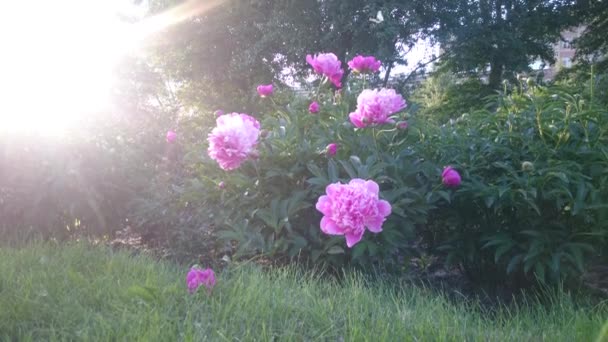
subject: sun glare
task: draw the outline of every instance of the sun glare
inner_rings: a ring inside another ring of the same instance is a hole
[[[0,6],[0,41],[3,45],[0,60],[0,134],[26,133],[60,136],[79,120],[86,120],[87,116],[104,110],[108,103],[109,92],[113,80],[112,69],[122,56],[136,48],[138,38],[133,29],[135,25],[122,22],[118,15],[137,15],[137,9],[126,0],[65,0],[53,1],[42,0],[38,1],[9,1]]]

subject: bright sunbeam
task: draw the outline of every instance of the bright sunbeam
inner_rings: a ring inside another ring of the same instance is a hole
[[[51,1],[47,0],[25,1],[8,1],[0,6],[0,42],[2,46],[0,61],[0,134],[11,134],[32,133],[50,136],[63,136],[71,126],[76,128],[79,120],[85,120],[91,115],[102,112],[107,107],[113,78],[113,68],[120,59],[127,54],[138,50],[141,42],[151,34],[205,12],[221,4],[225,0],[189,0],[160,14],[132,24],[120,20],[120,15],[140,19],[144,14],[144,8],[132,4],[132,0],[65,0]]]
[[[20,133],[26,132],[60,136],[80,118],[84,118],[94,112],[103,110],[108,103],[109,92],[112,81],[112,68],[121,57],[137,44],[136,36],[130,25],[120,21],[117,14],[134,15],[123,11],[133,10],[125,0],[72,0],[44,1],[8,1],[0,6],[0,41],[2,45],[2,55],[0,59],[0,134]]]

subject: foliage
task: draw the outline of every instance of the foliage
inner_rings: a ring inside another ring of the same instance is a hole
[[[327,262],[338,265],[351,262],[368,265],[375,263],[397,267],[407,254],[407,242],[411,239],[415,225],[424,223],[427,211],[431,208],[424,196],[431,186],[424,175],[419,175],[417,169],[421,165],[430,169],[429,161],[422,163],[408,145],[408,131],[398,129],[395,125],[356,130],[347,119],[354,100],[347,90],[335,95],[325,84],[311,95],[321,104],[320,114],[308,114],[309,99],[286,97],[287,103],[276,103],[283,96],[275,93],[271,99],[261,99],[275,104],[268,111],[258,117],[265,135],[259,145],[260,155],[258,160],[247,162],[237,170],[226,172],[204,154],[200,141],[204,133],[195,135],[198,142],[191,145],[192,153],[186,154],[186,177],[176,179],[162,190],[153,190],[152,197],[142,195],[135,221],[143,235],[159,235],[178,251],[193,251],[189,247],[197,245],[194,250],[206,249],[213,240],[208,235],[218,236],[227,243],[218,247],[227,252],[236,243],[236,256],[261,253],[276,258],[284,257]],[[373,179],[381,185],[381,197],[391,202],[394,214],[384,225],[384,231],[377,236],[370,236],[350,251],[345,248],[344,239],[323,235],[319,228],[320,213],[313,207],[329,183],[346,182],[353,178]],[[340,145],[337,156],[330,158],[325,153],[325,147],[333,141]],[[194,128],[208,131],[213,124],[208,121]]]
[[[361,0],[298,1],[290,0],[256,0],[238,1],[230,0],[173,26],[154,37],[153,47],[155,64],[174,80],[185,85],[182,96],[191,104],[205,103],[213,107],[236,111],[255,108],[256,102],[255,85],[272,81],[276,83],[283,81],[283,72],[290,70],[297,76],[308,76],[310,70],[303,57],[310,53],[333,51],[344,62],[354,57],[355,53],[372,54],[379,58],[387,68],[405,63],[405,53],[414,45],[424,28],[432,11],[426,1],[407,2],[390,0],[372,2]],[[150,0],[151,15],[168,11],[188,1]],[[378,11],[383,13],[384,21],[376,24],[369,19],[376,18]]]
[[[608,74],[605,72],[600,72],[601,67],[596,64],[591,64],[584,61],[580,61],[571,68],[564,68],[555,76],[555,83],[571,92],[578,92],[587,101],[592,101],[603,106],[608,106]]]
[[[393,283],[381,280],[371,281],[358,274],[347,273],[341,282],[325,278],[319,273],[306,273],[291,267],[264,271],[252,265],[233,265],[218,274],[217,285],[209,297],[204,291],[190,296],[185,283],[188,268],[142,255],[135,256],[127,252],[113,252],[106,248],[84,244],[72,245],[35,244],[21,249],[0,248],[0,340],[167,340],[300,340],[440,340],[447,341],[478,340],[510,340],[591,341],[598,335],[607,314],[605,304],[595,305],[588,300],[560,290],[552,291],[547,302],[533,295],[525,296],[517,306],[497,307],[490,316],[478,301],[454,303],[443,295],[405,283]]]
[[[472,78],[461,80],[458,79],[457,75],[447,72],[438,72],[426,79],[413,93],[411,100],[421,106],[420,110],[416,112],[416,116],[441,124],[446,122],[451,119],[455,119],[465,112],[470,112],[483,109],[486,104],[485,98],[494,93],[489,87],[483,84],[477,79]]]
[[[429,196],[444,196],[444,201],[436,211],[426,233],[440,249],[446,251],[450,260],[461,263],[473,278],[504,279],[505,275],[518,282],[537,278],[541,281],[553,281],[583,272],[586,257],[592,255],[594,247],[603,249],[606,241],[606,191],[608,152],[606,137],[608,113],[605,108],[556,88],[531,87],[528,91],[519,90],[496,98],[498,107],[495,112],[479,111],[463,115],[451,124],[446,124],[423,138],[430,157],[439,160],[445,165],[450,164],[463,172],[463,186],[456,191],[446,194],[435,192]]]
[[[559,40],[561,31],[580,22],[581,18],[574,14],[575,5],[572,1],[514,0],[489,0],[470,2],[464,2],[448,0],[438,0],[435,5],[438,10],[436,17],[438,21],[438,29],[434,34],[444,50],[448,53],[444,59],[452,70],[460,71],[484,73],[489,65],[489,84],[493,89],[498,89],[504,73],[529,70],[529,65],[537,58],[550,62],[554,61],[552,44]]]
[[[583,21],[586,25],[585,30],[580,38],[576,40],[575,44],[577,49],[577,59],[597,63],[597,70],[605,73],[608,69],[608,59],[605,57],[608,56],[608,42],[605,33],[608,29],[608,3],[600,1],[581,1],[579,7],[579,14],[583,19]]]

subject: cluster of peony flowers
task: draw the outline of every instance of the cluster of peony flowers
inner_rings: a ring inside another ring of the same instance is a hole
[[[383,223],[392,211],[391,204],[379,198],[379,186],[375,181],[356,178],[346,184],[334,183],[326,186],[326,194],[320,197],[315,208],[323,214],[320,224],[322,232],[331,235],[344,235],[348,248],[352,247],[361,240],[366,229],[374,233],[381,233]],[[224,115],[223,111],[217,110],[217,125],[208,136],[208,155],[217,162],[223,170],[235,170],[247,159],[257,155],[256,149],[259,137],[265,135],[260,129],[260,123],[250,115],[235,113]],[[350,120],[357,128],[395,123],[392,116],[407,107],[406,101],[392,89],[365,89],[358,96],[356,110],[348,115]],[[323,75],[337,87],[341,87],[341,82],[344,72],[336,55],[332,53],[322,53],[314,56],[307,55],[306,59],[316,73]],[[211,269],[201,270],[193,267],[187,275],[188,288],[192,294],[199,286],[204,285],[210,290],[215,285],[215,277]],[[382,63],[372,56],[357,56],[347,63],[354,73],[373,73],[379,70]],[[442,172],[442,183],[449,187],[458,187],[461,182],[460,174],[449,165]],[[273,84],[257,86],[257,92],[262,97],[273,95]],[[325,152],[328,157],[336,156],[339,147],[338,143],[332,142],[326,146]],[[318,102],[312,101],[307,110],[314,114],[319,112],[320,106]],[[395,124],[397,129],[404,130],[408,128],[407,121],[400,121]],[[170,130],[167,134],[167,142],[175,142],[176,134]],[[218,184],[219,189],[224,189],[226,185],[223,181]]]
[[[398,112],[406,107],[406,103],[402,96],[398,94],[392,89],[383,88],[379,90],[375,89],[374,90],[366,89],[361,92],[357,99],[357,107],[355,111],[349,114],[350,121],[358,128],[363,128],[372,125],[377,125],[395,122],[389,117]]]
[[[350,248],[360,241],[366,229],[374,233],[378,233],[382,231],[382,225],[386,218],[391,212],[391,206],[389,202],[379,199],[379,187],[377,183],[371,180],[356,179],[352,179],[348,184],[334,183],[327,186],[326,191],[326,195],[320,197],[316,205],[316,209],[324,215],[320,222],[321,230],[325,233],[331,235],[345,235],[347,246]]]
[[[255,149],[257,145],[260,132],[260,122],[251,116],[246,114],[233,113],[220,116],[216,119],[217,125],[208,136],[208,144],[209,142],[208,154],[212,159],[216,160],[221,168],[225,170],[233,170],[239,167],[244,161],[250,157],[254,157],[258,154]]]
[[[351,60],[347,63],[350,69],[357,73],[374,73],[378,71],[381,66],[381,62],[372,56],[366,56],[358,55]]]
[[[341,66],[341,62],[334,53],[321,53],[315,56],[307,55],[306,60],[313,68],[317,74],[321,74],[325,76],[338,88],[342,86],[341,82],[344,72]]]
[[[216,283],[215,275],[212,269],[208,268],[204,270],[197,267],[192,267],[188,273],[186,277],[186,281],[188,289],[191,294],[195,293],[200,286],[206,286],[208,293],[210,293]]]

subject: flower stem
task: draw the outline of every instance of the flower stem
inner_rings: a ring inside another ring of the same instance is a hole
[[[381,160],[380,159],[379,156],[379,151],[377,139],[377,135],[376,128],[374,127],[372,127],[372,137],[373,137],[375,153],[377,161]]]

